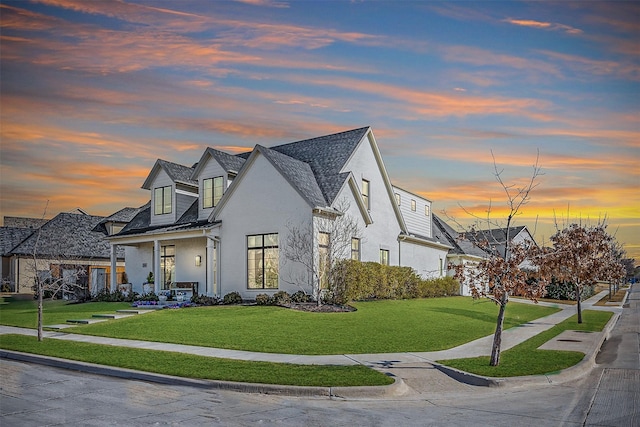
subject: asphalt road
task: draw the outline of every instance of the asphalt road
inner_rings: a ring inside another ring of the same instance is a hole
[[[490,388],[469,386],[450,392],[435,389],[417,396],[392,400],[336,400],[249,394],[192,387],[164,385],[106,377],[7,360],[0,360],[0,426],[42,426],[46,425],[89,426],[119,425],[134,426],[163,425],[204,425],[237,426],[269,425],[288,426],[603,426],[640,426],[640,288],[630,294],[628,305],[598,357],[598,365],[590,374],[572,382],[525,388]]]

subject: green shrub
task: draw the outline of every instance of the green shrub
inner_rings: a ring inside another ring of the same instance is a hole
[[[344,260],[337,263],[331,273],[331,285],[324,298],[329,302],[343,305],[351,301],[378,299],[404,299],[437,297],[457,295],[459,291],[459,283],[451,277],[446,277],[426,280],[418,276],[414,270],[409,267],[387,266],[373,262],[362,262],[351,260]]]
[[[241,304],[242,302],[242,298],[241,296],[238,292],[234,291],[224,295],[223,300],[223,304],[227,305],[236,304]]]
[[[157,295],[152,291],[153,292],[146,293],[139,297],[139,300],[144,301],[156,301],[156,303],[159,299]]]
[[[219,298],[214,296],[198,295],[193,295],[190,300],[193,303],[198,305],[207,306],[211,306],[220,304],[220,300]]]
[[[546,286],[546,297],[551,299],[564,300],[569,300],[576,301],[576,296],[575,287],[572,283],[566,282],[558,282],[554,280]],[[583,286],[581,293],[580,293],[582,301],[594,295],[594,286]]]
[[[272,304],[272,300],[270,296],[266,294],[258,294],[256,297],[256,304],[259,305],[270,305]]]
[[[279,291],[274,294],[272,298],[273,300],[273,304],[278,305],[285,305],[290,303],[291,301],[290,295],[285,291]]]
[[[291,298],[291,302],[300,303],[304,303],[312,301],[312,297],[306,293],[304,291],[300,290],[291,295],[290,300]]]

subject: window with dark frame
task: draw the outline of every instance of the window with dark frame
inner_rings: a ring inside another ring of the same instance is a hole
[[[222,176],[203,180],[203,208],[211,208],[216,206],[220,200],[224,192],[224,180]]]
[[[370,209],[370,182],[367,180],[363,179],[362,182],[362,196],[366,205],[367,209]]]
[[[271,234],[251,235],[247,237],[247,285],[248,289],[277,289],[279,282],[279,241],[277,232]]]
[[[157,215],[168,214],[172,212],[172,186],[156,187],[154,193],[154,214]]]

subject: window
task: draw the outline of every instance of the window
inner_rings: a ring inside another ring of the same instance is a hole
[[[156,215],[167,214],[171,213],[172,209],[172,186],[166,186],[162,187],[155,188],[154,193],[154,212]]]
[[[320,285],[321,289],[326,289],[328,286],[328,278],[330,266],[330,234],[325,232],[319,232],[318,239],[319,270],[318,270],[320,278]]]
[[[429,205],[425,205],[425,214],[427,217],[430,216],[430,212]]]
[[[161,246],[160,259],[160,290],[169,290],[171,287],[171,283],[175,282],[174,274],[175,276],[175,246]]]
[[[218,203],[222,196],[224,192],[224,180],[222,176],[203,180],[203,208],[208,208],[215,207]]]
[[[351,259],[359,261],[360,259],[360,239],[358,238],[352,238],[351,241]]]
[[[416,201],[412,199],[411,202],[411,211],[416,211]]]
[[[389,250],[381,249],[380,250],[380,264],[387,265],[389,265]]]
[[[400,194],[396,193],[395,194],[396,202],[399,207],[401,204],[401,198]]]
[[[277,289],[279,280],[279,258],[278,233],[273,234],[268,234],[247,236],[247,267],[248,289]]]
[[[362,196],[366,205],[367,209],[370,209],[370,185],[369,181],[363,179],[362,182]]]

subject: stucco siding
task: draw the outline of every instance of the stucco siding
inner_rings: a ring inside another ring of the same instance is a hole
[[[415,270],[417,274],[426,279],[442,277],[447,276],[446,265],[447,250],[442,250],[405,241],[400,243],[401,265],[411,267]]]

